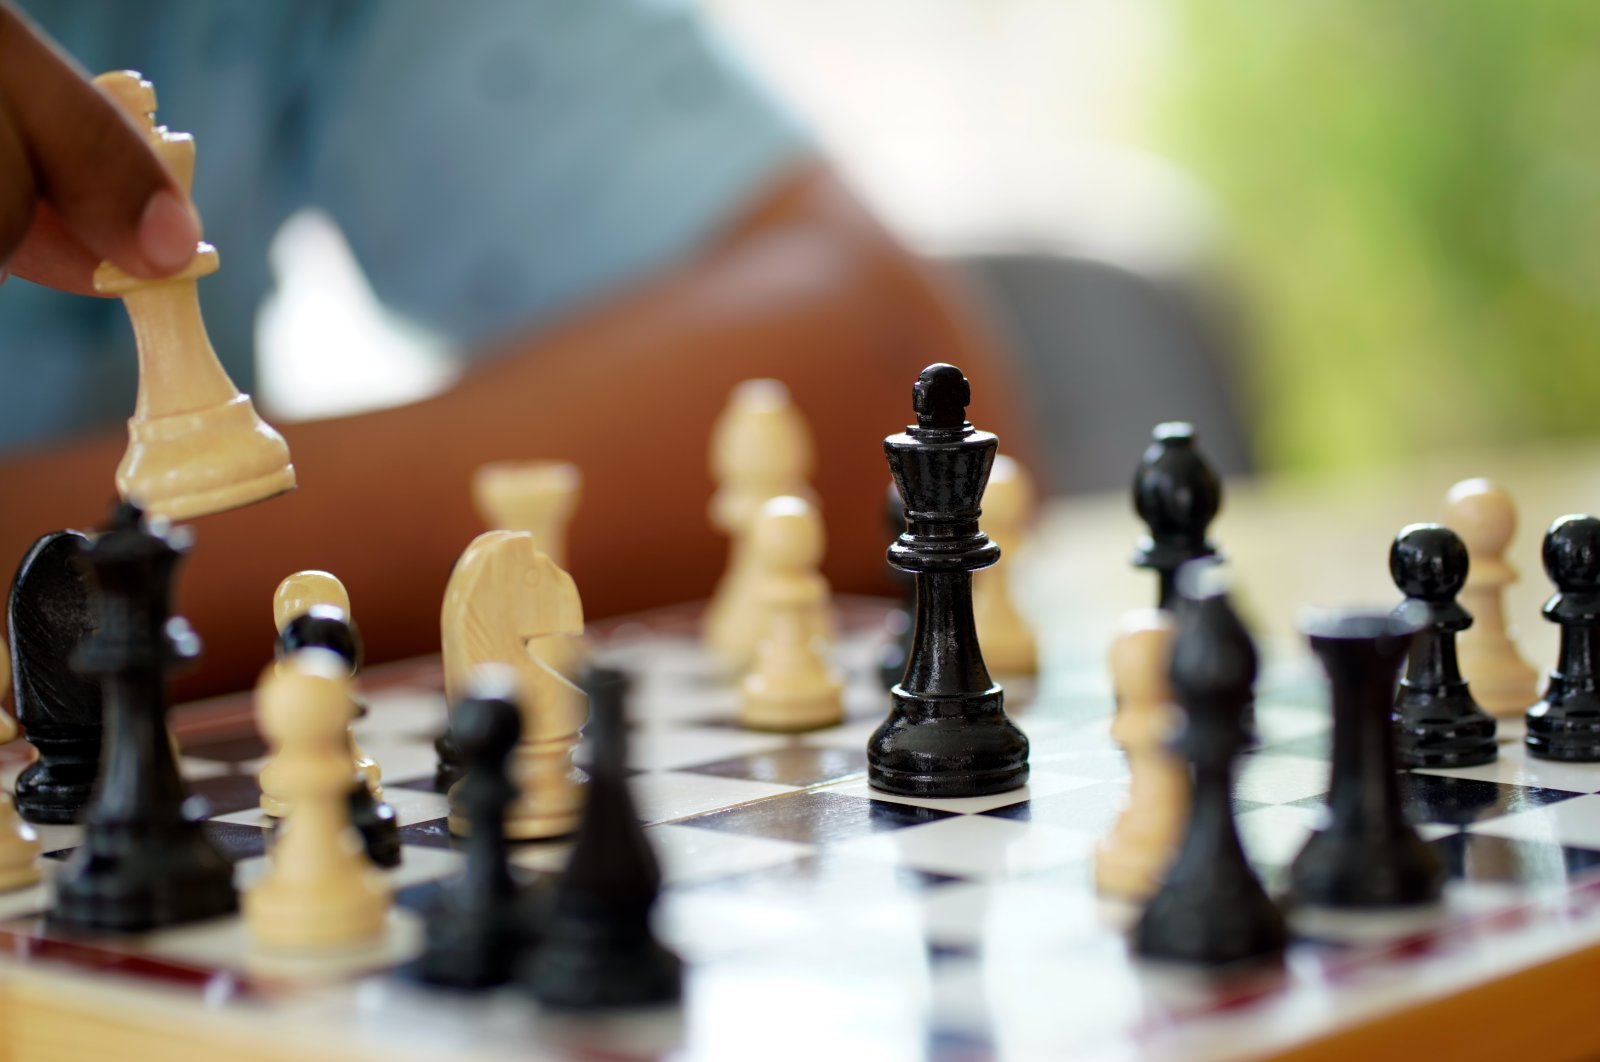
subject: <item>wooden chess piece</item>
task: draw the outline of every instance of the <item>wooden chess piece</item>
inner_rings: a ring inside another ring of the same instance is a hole
[[[749,661],[762,628],[758,580],[747,544],[748,532],[762,504],[772,497],[787,495],[816,500],[807,482],[813,459],[813,446],[807,427],[782,383],[771,379],[748,380],[737,386],[714,428],[711,455],[712,471],[719,486],[710,504],[711,523],[730,537],[729,563],[707,606],[704,622],[704,643],[729,666],[741,671]]]
[[[1196,445],[1195,429],[1186,422],[1165,422],[1154,427],[1152,441],[1143,454],[1132,485],[1135,510],[1148,527],[1148,534],[1137,543],[1133,565],[1158,572],[1158,606],[1170,609],[1176,602],[1176,573],[1186,562],[1216,555],[1218,551],[1208,537],[1210,523],[1221,509],[1222,483]]]
[[[993,567],[973,573],[974,617],[987,664],[1001,674],[1034,674],[1037,669],[1037,649],[1034,631],[1015,606],[1011,578],[1016,566],[1007,564],[1021,545],[1035,505],[1035,489],[1029,473],[1009,455],[997,455],[983,499],[983,520],[986,533],[1002,549],[1002,560]]]
[[[218,254],[210,244],[200,243],[191,263],[179,274],[158,281],[135,277],[106,262],[94,274],[95,291],[122,298],[135,331],[139,362],[139,386],[135,412],[129,423],[129,446],[116,472],[118,494],[151,512],[178,520],[238,507],[293,489],[295,474],[284,439],[258,416],[248,395],[240,393],[219,362],[206,333],[198,302],[197,279],[218,270]],[[127,113],[186,193],[191,189],[196,148],[191,135],[172,132],[155,122],[156,97],[152,85],[132,71],[118,71],[97,76],[94,83]]]
[[[1457,643],[1461,669],[1482,708],[1499,717],[1518,716],[1539,698],[1537,670],[1520,656],[1504,611],[1505,588],[1518,580],[1518,572],[1506,559],[1506,552],[1516,529],[1516,510],[1509,496],[1502,488],[1482,478],[1459,482],[1448,492],[1446,524],[1456,531],[1467,547],[1471,562],[1467,581],[1458,598],[1475,620],[1474,625],[1459,634]]]
[[[1189,808],[1189,783],[1186,765],[1169,747],[1181,723],[1168,678],[1173,632],[1170,613],[1154,609],[1128,614],[1110,650],[1109,665],[1116,697],[1116,712],[1110,736],[1127,754],[1130,777],[1127,801],[1121,816],[1096,850],[1095,882],[1100,892],[1143,900],[1152,893],[1174,858]]]
[[[478,536],[460,556],[447,585],[441,617],[442,655],[448,704],[459,704],[468,694],[473,676],[483,664],[496,663],[512,666],[519,678],[518,703],[523,713],[521,738],[512,757],[511,772],[520,792],[506,816],[507,837],[520,840],[561,836],[574,830],[581,808],[583,775],[571,761],[588,708],[582,691],[557,669],[528,651],[529,641],[554,635],[581,636],[583,629],[582,601],[570,576],[537,550],[528,532],[491,531]],[[462,754],[448,733],[437,744],[440,755],[439,779],[453,786],[464,772]],[[452,814],[452,828],[465,828],[463,815]]]
[[[0,700],[11,693],[12,683],[11,654],[5,639],[0,638]],[[0,710],[0,744],[5,744],[17,739],[20,735],[20,729],[15,717]]]
[[[267,950],[314,952],[366,944],[382,937],[391,901],[387,883],[365,858],[358,834],[350,820],[348,802],[350,774],[346,734],[352,707],[347,665],[336,653],[320,649],[303,649],[282,664],[267,668],[257,692],[258,725],[277,755],[283,790],[293,811],[273,846],[270,871],[243,897],[244,918],[252,940]]]
[[[815,508],[804,498],[781,496],[765,502],[750,531],[749,551],[760,578],[761,601],[766,615],[766,630],[757,648],[755,664],[741,681],[742,703],[738,721],[749,729],[798,731],[833,725],[843,720],[842,681],[827,659],[827,643],[815,635],[820,624],[815,615],[828,609],[829,589],[818,569],[822,559],[824,528]]]
[[[0,891],[17,889],[36,883],[41,877],[38,861],[41,845],[37,831],[20,816],[10,794],[0,792]]]

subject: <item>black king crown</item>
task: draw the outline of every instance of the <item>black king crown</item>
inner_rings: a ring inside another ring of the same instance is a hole
[[[1001,550],[979,529],[980,504],[999,442],[992,433],[976,430],[964,415],[971,389],[958,367],[937,363],[922,371],[912,390],[917,423],[884,441],[887,460],[906,509],[906,529],[888,549],[888,562],[916,579],[916,604],[911,652],[903,680],[891,690],[892,712],[868,742],[869,780],[878,789],[905,794],[948,797],[989,794],[1021,786],[1028,777],[1028,741],[1005,714],[1003,689],[991,679],[982,657],[973,617],[970,573],[998,562]]]

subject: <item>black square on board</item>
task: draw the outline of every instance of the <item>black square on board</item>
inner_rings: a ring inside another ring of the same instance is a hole
[[[791,745],[771,751],[735,757],[681,769],[689,773],[802,787],[840,780],[864,772],[868,768],[865,748],[834,748]]]
[[[806,791],[772,797],[736,807],[720,809],[678,821],[677,825],[717,830],[750,836],[817,844],[835,842],[951,817],[953,812],[823,792]]]

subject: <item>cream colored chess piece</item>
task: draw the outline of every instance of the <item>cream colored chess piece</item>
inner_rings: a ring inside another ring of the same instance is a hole
[[[217,271],[219,258],[214,247],[202,242],[189,266],[175,276],[160,280],[136,278],[105,262],[93,274],[96,292],[121,297],[131,320],[138,348],[139,382],[135,412],[129,423],[129,446],[115,474],[119,494],[149,510],[178,521],[259,501],[295,487],[295,474],[283,437],[258,417],[249,396],[239,392],[219,362],[206,333],[198,302],[197,279]],[[155,124],[156,95],[150,83],[131,70],[103,74],[94,80],[143,130],[149,143],[186,192],[192,186],[195,152],[193,138]]]
[[[293,620],[305,614],[315,605],[336,609],[347,618],[351,617],[349,596],[341,581],[330,573],[318,570],[305,570],[292,574],[281,581],[275,592],[273,601],[275,630],[280,631]],[[351,726],[346,727],[353,772],[364,781],[375,802],[382,802],[381,767],[360,748],[354,733],[353,726],[355,711],[351,710]],[[273,758],[257,774],[262,793],[260,805],[264,813],[276,818],[286,817],[290,809],[282,794],[278,762]]]
[[[762,505],[770,498],[787,495],[815,500],[807,481],[813,459],[810,433],[783,384],[773,379],[747,380],[736,387],[712,434],[711,465],[718,488],[710,503],[710,522],[729,536],[729,564],[707,607],[704,624],[704,643],[729,666],[741,670],[749,662],[761,631],[759,590],[747,544],[747,533]]]
[[[766,501],[750,529],[748,550],[759,580],[760,599],[765,612],[765,630],[756,650],[755,663],[740,683],[743,699],[739,720],[745,726],[761,730],[798,731],[836,724],[843,718],[842,682],[827,660],[827,643],[817,636],[819,614],[828,610],[829,588],[818,570],[824,551],[824,527],[813,505],[801,497],[783,496]]]
[[[1446,495],[1446,524],[1460,536],[1468,550],[1470,561],[1467,581],[1458,598],[1462,606],[1474,617],[1474,624],[1456,637],[1461,670],[1479,704],[1492,714],[1503,717],[1518,716],[1539,699],[1539,673],[1519,655],[1504,610],[1505,589],[1519,578],[1517,572],[1504,556],[1516,529],[1516,511],[1506,491],[1483,478],[1458,482]]]
[[[0,639],[0,699],[5,699],[10,695],[12,683],[11,661],[9,647],[4,639]],[[19,737],[19,727],[14,715],[0,710],[0,744],[8,743]]]
[[[1174,856],[1182,834],[1189,801],[1189,783],[1184,765],[1167,745],[1180,722],[1167,677],[1173,634],[1170,617],[1156,609],[1128,615],[1110,651],[1109,664],[1118,704],[1110,735],[1126,752],[1130,769],[1130,786],[1124,811],[1097,849],[1095,864],[1096,885],[1102,892],[1136,899],[1150,896]]]
[[[18,889],[35,883],[41,878],[37,860],[41,850],[41,842],[34,827],[21,818],[9,793],[0,792],[0,891]]]
[[[995,566],[973,573],[974,618],[983,657],[989,667],[999,673],[1032,674],[1037,670],[1037,652],[1034,632],[1015,606],[1011,578],[1016,569],[1014,559],[1031,520],[1035,502],[1035,490],[1030,475],[1018,462],[1006,455],[996,456],[989,481],[982,500],[982,528],[1002,549],[1002,560]]]
[[[442,653],[448,703],[453,706],[466,697],[474,672],[485,663],[507,664],[517,672],[524,731],[509,766],[520,793],[506,817],[506,835],[516,840],[561,836],[574,830],[581,807],[582,774],[572,764],[572,754],[587,713],[587,701],[580,689],[557,669],[529,651],[529,642],[554,635],[579,637],[583,630],[582,604],[572,578],[536,548],[529,532],[498,530],[479,535],[460,556],[447,585],[441,617]],[[452,831],[464,830],[464,817],[451,816]]]
[[[259,726],[276,753],[283,791],[293,809],[273,845],[270,870],[243,898],[244,921],[253,940],[264,949],[300,952],[314,952],[362,945],[382,938],[390,905],[388,885],[367,859],[349,813],[350,770],[345,736],[352,704],[348,670],[343,659],[325,649],[298,650],[282,667],[268,667],[256,694]]]

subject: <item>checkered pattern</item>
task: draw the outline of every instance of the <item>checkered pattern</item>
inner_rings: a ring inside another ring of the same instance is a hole
[[[981,799],[931,800],[876,793],[865,784],[865,740],[884,712],[872,680],[873,640],[849,638],[839,661],[854,677],[842,726],[799,736],[750,733],[735,726],[736,697],[687,638],[629,627],[602,648],[635,673],[630,756],[637,803],[665,870],[659,929],[691,964],[686,1019],[658,1016],[558,1033],[620,1057],[649,1057],[681,1047],[735,1057],[1035,1057],[1120,1057],[1132,1051],[1196,1058],[1273,1049],[1404,1002],[1500,975],[1519,965],[1600,939],[1600,842],[1600,766],[1529,762],[1516,725],[1505,725],[1500,760],[1485,767],[1404,775],[1406,809],[1446,859],[1453,875],[1443,910],[1365,916],[1295,913],[1296,943],[1284,970],[1216,979],[1139,964],[1128,956],[1123,933],[1135,911],[1094,895],[1093,848],[1123,807],[1127,764],[1108,738],[1109,696],[1097,661],[1058,651],[1041,690],[1007,682],[1010,710],[1033,744],[1028,787]],[[528,1058],[530,1005],[513,990],[470,1001],[421,989],[387,974],[419,948],[421,905],[462,864],[445,827],[446,800],[432,790],[433,740],[445,714],[435,677],[411,665],[399,678],[370,675],[369,714],[356,725],[361,745],[382,764],[405,844],[403,866],[389,873],[399,901],[389,941],[367,953],[293,962],[253,954],[237,918],[104,943],[103,949],[248,988],[261,990],[285,1014],[382,1047],[373,1057],[439,1056],[440,1043],[478,1058]],[[1257,713],[1261,745],[1242,762],[1235,802],[1246,850],[1273,886],[1315,823],[1328,785],[1328,721],[1318,684],[1293,666],[1267,672]],[[181,766],[194,791],[212,803],[212,836],[238,863],[241,886],[260,875],[271,828],[260,816],[255,778],[265,751],[253,736],[185,745]],[[38,921],[46,888],[0,898],[11,940],[51,953]],[[512,862],[528,877],[560,870],[565,843],[516,845]],[[59,857],[79,841],[76,828],[45,829],[46,847]]]

